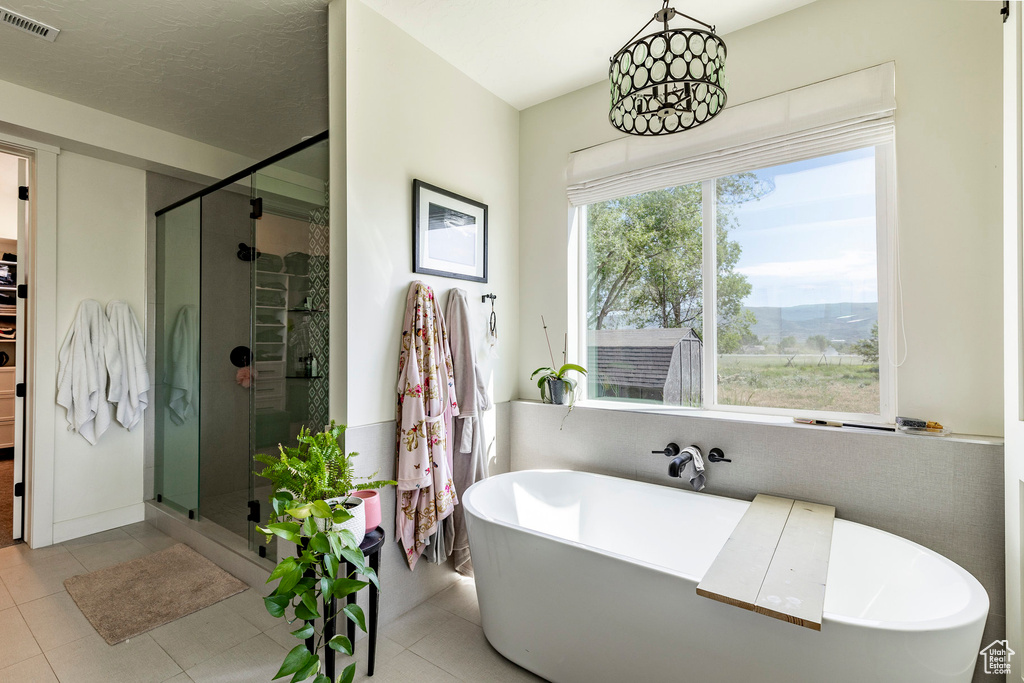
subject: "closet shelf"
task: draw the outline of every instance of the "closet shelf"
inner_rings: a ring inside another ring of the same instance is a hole
[[[288,312],[307,313],[321,313],[326,311],[319,309],[308,309],[295,308],[291,309],[288,309]]]
[[[322,374],[315,376],[286,376],[286,379],[297,379],[310,380],[323,378]]]

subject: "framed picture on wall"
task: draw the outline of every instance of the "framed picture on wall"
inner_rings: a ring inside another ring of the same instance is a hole
[[[413,272],[487,283],[487,250],[488,206],[419,180],[413,180]]]

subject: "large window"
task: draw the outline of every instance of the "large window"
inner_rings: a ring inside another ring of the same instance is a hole
[[[581,209],[585,247],[581,325],[590,373],[587,384],[588,398],[793,414],[834,414],[888,417],[889,369],[880,365],[890,350],[879,330],[881,301],[883,331],[888,332],[886,225],[891,145],[873,146],[589,204]]]

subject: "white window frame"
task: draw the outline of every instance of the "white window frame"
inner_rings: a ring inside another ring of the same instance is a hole
[[[729,405],[718,403],[717,371],[716,230],[714,179],[702,180],[703,224],[702,256],[703,272],[703,300],[702,389],[703,403],[700,408],[589,398],[588,377],[581,378],[579,404],[589,407],[633,408],[691,415],[709,411],[757,416],[776,416],[885,424],[894,424],[896,415],[897,311],[897,279],[898,257],[896,235],[896,180],[894,140],[874,145],[875,155],[876,244],[878,301],[879,353],[879,386],[880,402],[878,414],[847,413],[831,411]],[[570,256],[569,319],[575,318],[575,344],[571,344],[585,364],[589,356],[587,345],[587,304],[588,278],[587,255],[587,206],[579,206],[570,214],[570,254],[575,253],[575,259]],[[864,147],[851,147],[850,151]]]

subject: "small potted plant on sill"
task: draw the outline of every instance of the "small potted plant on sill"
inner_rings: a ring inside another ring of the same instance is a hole
[[[570,372],[575,372],[585,375],[587,370],[577,364],[565,363],[557,371],[549,367],[538,368],[531,376],[531,380],[537,378],[541,394],[542,402],[561,405],[570,405],[574,403],[575,392],[578,385],[578,381],[566,375]]]
[[[304,426],[298,436],[298,447],[279,446],[279,455],[256,454],[255,459],[266,466],[257,475],[270,481],[272,486],[271,507],[278,492],[288,492],[294,500],[303,503],[324,501],[332,508],[340,507],[346,509],[352,517],[341,522],[332,521],[325,517],[317,518],[317,524],[324,526],[331,524],[340,529],[349,529],[357,540],[357,546],[361,543],[367,529],[365,500],[352,494],[358,491],[374,490],[397,483],[390,480],[374,480],[378,473],[365,478],[355,477],[353,460],[359,453],[345,453],[339,443],[346,427],[332,421],[329,427],[314,435]]]
[[[338,621],[342,617],[355,623],[361,630],[366,631],[365,615],[357,604],[345,604],[338,613],[328,616],[320,629],[316,629],[316,619],[323,617],[319,608],[332,598],[341,600],[372,582],[379,589],[377,575],[367,564],[354,533],[342,527],[354,517],[346,509],[332,508],[325,500],[297,501],[290,492],[281,490],[271,497],[273,511],[270,524],[259,528],[263,533],[276,536],[296,544],[300,551],[296,557],[286,557],[278,563],[267,582],[278,581],[278,586],[263,600],[268,613],[277,618],[283,618],[296,627],[291,633],[300,642],[289,651],[274,679],[290,676],[293,682],[313,679],[314,683],[334,683],[324,674],[325,664],[317,653],[325,646],[348,655],[353,655],[353,644],[345,634],[326,637],[328,624],[338,633]],[[354,679],[356,663],[347,666],[337,680],[341,683],[351,683]],[[343,570],[350,562],[355,569],[347,576]],[[366,581],[357,580],[357,574],[366,577]],[[307,643],[311,638],[313,642],[312,650]]]
[[[579,365],[566,362],[567,354],[567,334],[563,350],[563,364],[556,370],[556,365],[552,351],[546,323],[543,316],[541,316],[546,341],[551,359],[551,366],[538,368],[531,375],[531,380],[536,379],[543,403],[573,406],[578,381],[567,374],[571,372],[575,372],[585,376],[588,370]]]

